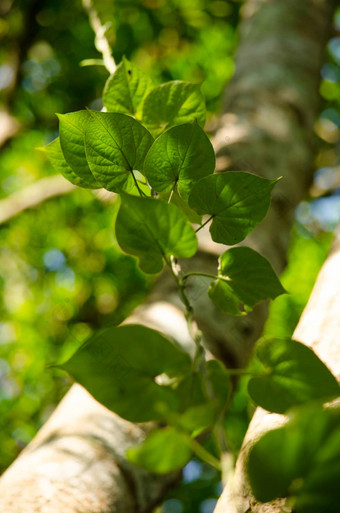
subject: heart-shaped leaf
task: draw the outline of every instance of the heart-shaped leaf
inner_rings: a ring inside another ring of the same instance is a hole
[[[60,144],[66,161],[74,173],[81,178],[84,182],[89,184],[94,188],[100,188],[101,186],[95,179],[90,169],[86,158],[85,149],[85,130],[90,119],[90,115],[88,111],[83,110],[66,114],[58,114],[59,122]]]
[[[61,139],[57,138],[47,145],[39,149],[45,152],[50,162],[56,171],[64,176],[67,180],[73,184],[83,188],[97,188],[94,186],[89,184],[77,175],[75,174],[66,161],[60,145],[60,140]]]
[[[153,473],[164,474],[180,469],[191,459],[192,452],[188,435],[184,434],[173,427],[168,427],[151,432],[143,443],[137,447],[132,448],[127,451],[127,459],[131,462]]]
[[[141,422],[164,418],[168,410],[178,410],[178,401],[175,392],[168,386],[160,386],[154,379],[163,373],[170,377],[184,375],[190,372],[191,359],[188,355],[156,331],[139,325],[128,325],[119,327],[111,327],[98,332],[90,339],[65,363],[61,367],[66,370],[100,402],[122,417],[134,422]]]
[[[138,257],[140,268],[147,273],[157,273],[161,271],[164,265],[164,259],[169,259],[170,255],[181,258],[189,258],[194,255],[197,249],[197,238],[191,225],[176,206],[155,199],[138,197],[122,194],[122,203],[116,221],[116,235],[118,243],[124,252]]]
[[[256,304],[260,301],[267,299],[272,299],[286,292],[276,275],[270,264],[265,258],[255,251],[247,247],[237,247],[224,252],[219,259],[218,279],[210,284],[209,295],[213,302],[222,310],[233,315],[239,315],[244,313],[244,308],[249,311]],[[243,304],[242,308],[239,307]]]
[[[215,165],[215,156],[213,148],[205,132],[195,123],[188,123],[182,125],[173,127],[161,135],[152,145],[146,157],[144,165],[144,173],[152,187],[158,192],[166,192],[176,188],[183,199],[187,200],[192,187],[195,182],[213,172]]]
[[[204,99],[199,85],[181,81],[171,81],[163,84],[153,89],[144,100],[142,118],[143,123],[154,133],[158,134],[162,131],[173,126],[195,121],[203,127],[205,123],[206,111]]]
[[[252,378],[248,384],[248,391],[255,403],[272,412],[283,413],[291,407],[316,399],[329,399],[340,394],[340,389],[335,377],[325,365],[311,349],[302,343],[286,339],[280,340],[275,339],[262,341],[258,346],[256,353],[258,358],[264,366],[265,374],[261,376]]]
[[[268,180],[249,173],[239,172],[227,172],[208,176],[202,179],[194,186],[189,198],[189,205],[201,215],[209,214],[212,220],[210,228],[211,237],[215,242],[232,245],[242,241],[264,217],[269,207],[271,191],[277,180]]]
[[[248,465],[249,480],[254,494],[257,500],[264,502],[270,501],[281,497],[289,497],[293,510],[299,513],[333,513],[337,511],[340,499],[339,476],[340,441],[340,408],[332,408],[324,410],[319,406],[296,408],[290,415],[291,419],[285,426],[271,431],[266,434],[254,445],[249,454]]]
[[[149,75],[123,57],[122,61],[117,67],[113,75],[110,76],[106,83],[103,94],[103,101],[105,106],[109,112],[114,112],[132,115],[139,119],[141,118],[143,101],[148,94],[153,88],[153,83]]]
[[[131,192],[135,184],[134,170],[142,171],[145,157],[153,141],[151,134],[137,121],[131,117],[124,114],[116,113],[106,113],[91,111],[91,119],[87,126],[85,137],[86,156],[90,168],[97,181],[105,188],[113,192],[117,192],[124,191]]]

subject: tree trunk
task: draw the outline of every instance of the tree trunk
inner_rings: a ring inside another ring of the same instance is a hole
[[[338,379],[340,378],[340,325],[339,321],[340,301],[340,232],[334,242],[329,256],[321,270],[308,303],[302,315],[298,325],[293,335],[293,339],[301,342],[312,348],[319,357],[329,368]],[[251,492],[246,473],[246,462],[250,449],[259,438],[268,431],[282,425],[286,420],[285,416],[267,412],[261,408],[257,408],[249,427],[237,462],[235,472],[223,493],[213,513],[245,513],[249,511],[256,513],[281,513],[284,500],[279,500],[265,504],[257,503]]]
[[[285,177],[275,189],[271,212],[247,243],[268,257],[279,272],[283,267],[295,207],[305,194],[312,177],[313,161],[313,124],[318,112],[318,86],[324,46],[330,33],[332,9],[330,0],[248,0],[243,9],[244,18],[241,24],[241,40],[236,66],[236,74],[227,91],[225,109],[215,139],[219,171],[234,169],[252,171],[268,178]],[[134,425],[119,418],[99,404],[80,386],[74,385],[47,423],[0,480],[0,510],[9,513],[78,513],[147,512],[163,497],[167,488],[176,482],[178,475],[158,477],[135,468],[124,459],[125,448],[143,439],[149,426]],[[210,350],[229,366],[244,365],[262,329],[267,310],[266,305],[258,307],[246,318],[231,318],[216,310],[206,296],[206,284],[198,281],[190,291],[198,320]],[[185,346],[191,345],[174,286],[165,272],[157,284],[148,304],[142,307],[136,314],[140,322],[154,326],[178,339]],[[203,229],[200,233],[200,251],[193,265],[205,270],[216,269],[216,255],[223,250],[223,246],[209,243]]]

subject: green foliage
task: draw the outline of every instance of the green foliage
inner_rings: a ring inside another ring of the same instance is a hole
[[[154,142],[147,155],[144,165],[144,173],[148,181],[152,188],[161,193],[176,189],[181,197],[186,201],[194,184],[197,180],[206,176],[214,171],[215,163],[215,156],[213,148],[208,138],[202,129],[196,123],[192,123],[173,127],[165,132]]]
[[[300,234],[301,227],[295,226],[291,235],[291,245],[287,255],[288,265],[280,277],[280,279],[288,294],[280,296],[272,303],[267,321],[264,330],[264,335],[268,337],[277,338],[287,338],[291,337],[295,329],[304,307],[307,302],[321,267],[328,254],[333,235],[329,233],[320,233],[314,236],[303,231]]]
[[[146,277],[138,272],[134,259],[121,254],[113,234],[112,220],[117,212],[116,206],[104,206],[80,190],[71,196],[52,201],[23,215],[1,231],[2,246],[0,272],[2,320],[0,327],[0,415],[2,419],[1,462],[3,469],[32,436],[69,384],[62,372],[46,373],[46,364],[73,353],[77,347],[104,323],[119,324],[144,296]],[[151,147],[162,146],[160,141],[177,141],[197,151],[206,146],[199,165],[187,168],[181,164],[180,151],[166,162],[166,152],[157,163],[157,150],[142,157],[143,163],[124,170],[120,179],[114,169],[117,152],[100,154],[100,183],[94,178],[86,151],[84,136],[89,118],[87,110],[61,116],[60,137],[44,148],[55,169],[72,183],[87,188],[106,186],[110,177],[118,194],[124,186],[132,194],[139,194],[136,183],[144,198],[127,197],[132,206],[133,199],[157,203],[161,211],[168,200],[178,207],[189,222],[202,226],[201,215],[211,214],[207,208],[191,210],[187,200],[196,181],[213,172],[212,153],[194,115],[183,122],[187,105],[181,102],[180,90],[197,89],[201,81],[209,110],[215,108],[222,89],[233,71],[232,53],[239,2],[190,1],[146,2],[129,6],[122,0],[115,3],[97,0],[101,17],[115,21],[107,31],[118,59],[125,54],[166,80],[175,78],[196,83],[176,89],[175,104],[181,115],[172,113],[170,98],[161,104],[165,87],[156,88],[156,98],[149,97],[143,113],[143,103],[154,87],[154,80],[125,58],[105,86],[103,102],[109,112],[133,116],[157,135],[175,123],[174,128],[161,133]],[[106,73],[102,66],[76,68],[85,55],[97,60],[87,19],[78,4],[71,3],[67,13],[61,4],[49,0],[27,21],[28,7],[14,3],[1,21],[1,65],[13,60],[11,41],[19,42],[21,78],[14,89],[10,86],[1,90],[1,98],[8,96],[11,109],[24,126],[20,136],[1,152],[2,197],[51,172],[39,155],[32,159],[32,148],[54,138],[56,125],[52,113],[74,111],[87,105],[94,109],[101,108],[99,80],[105,81]],[[295,413],[302,418],[307,411],[306,423],[300,422],[293,437],[287,435],[280,446],[273,444],[260,461],[253,462],[252,471],[260,479],[264,474],[263,487],[271,487],[270,497],[289,493],[294,499],[295,511],[335,511],[339,501],[337,495],[338,417],[332,434],[306,449],[302,442],[323,413],[320,407]],[[159,388],[170,389],[179,405],[166,419],[169,427],[152,433],[156,440],[151,450],[142,446],[136,453],[135,462],[153,471],[164,472],[182,466],[187,460],[184,456],[192,451],[189,443],[200,433],[214,429],[229,400],[232,389],[227,371],[217,362],[199,362],[195,369],[175,382],[165,381]],[[304,239],[295,246],[295,267],[283,280],[286,289],[297,293],[276,299],[267,330],[278,337],[291,335],[328,246]],[[197,511],[203,498],[220,494],[215,485],[219,477],[215,469],[204,467],[197,482],[183,484],[179,496],[185,511]],[[308,371],[298,368],[304,389],[322,394],[335,388],[333,379],[326,372],[313,389]],[[285,352],[283,362],[262,361],[271,371],[271,387],[275,386],[283,367],[295,370],[301,362]],[[300,492],[301,477],[287,476],[285,469],[305,460],[309,464],[308,475]],[[322,86],[323,96],[336,99],[338,85],[325,79]],[[56,247],[66,261],[57,268],[48,267],[47,263]],[[235,298],[249,307],[255,293],[260,300],[263,279],[251,289],[252,299]],[[150,256],[150,250],[160,234],[156,231],[148,250],[150,260],[163,260],[162,251]],[[143,173],[161,200],[146,200],[143,196],[151,194]],[[194,144],[194,138],[178,123],[189,123],[201,143]],[[303,447],[295,460],[287,458],[294,450],[298,436]],[[96,375],[96,359],[88,360],[89,375]],[[194,94],[203,127],[203,106]],[[72,127],[65,124],[74,116],[80,120]],[[234,223],[240,212],[235,210],[228,222]],[[313,360],[317,375],[323,364]],[[172,455],[163,450],[172,441]],[[247,215],[252,218],[258,210],[255,206]],[[181,290],[185,292],[185,280],[179,279]],[[215,283],[225,287],[217,273]],[[244,226],[234,229],[243,236]],[[235,263],[237,269],[242,268],[242,259]],[[110,172],[105,175],[104,157]],[[215,454],[216,450],[211,442],[208,449]],[[178,247],[183,243],[178,229]],[[130,390],[139,398],[139,390]],[[164,237],[164,224],[159,231]],[[67,135],[63,137],[64,121]],[[152,163],[147,171],[148,158]]]
[[[193,120],[197,121],[198,124],[203,127],[205,123],[206,115],[205,103],[199,85],[188,83],[181,81],[173,81],[161,85],[152,90],[146,98],[143,104],[143,108],[142,119],[146,126],[154,133],[158,135],[164,130],[174,126],[187,123]]]
[[[60,139],[59,137],[53,141],[46,146],[40,149],[46,152],[50,162],[56,171],[61,174],[69,181],[73,184],[85,188],[94,188],[99,187],[94,184],[94,180],[91,172],[92,179],[91,177],[90,182],[92,183],[87,182],[82,178],[73,172],[73,171],[66,161],[60,143]]]
[[[133,189],[135,180],[133,173],[134,170],[141,170],[146,154],[152,143],[153,139],[149,132],[138,122],[129,116],[118,113],[107,113],[91,112],[91,118],[87,126],[85,134],[85,143],[86,155],[91,171],[98,182],[105,188],[116,193],[122,190],[129,192]]]
[[[159,430],[151,432],[143,443],[138,447],[127,450],[127,457],[129,461],[144,468],[150,472],[154,473],[165,474],[182,468],[190,459],[192,455],[192,451],[190,447],[190,438],[188,441],[188,436],[173,427],[167,427]]]
[[[257,356],[264,368],[264,374],[250,380],[248,386],[249,394],[256,404],[270,411],[278,413],[284,413],[290,408],[317,399],[326,401],[340,395],[339,384],[334,376],[312,350],[305,345],[291,340],[265,340],[257,345]]]
[[[86,183],[90,184],[94,188],[98,188],[100,187],[89,167],[86,157],[84,143],[85,131],[91,114],[85,110],[64,115],[58,114],[59,121],[60,143],[66,162],[72,170],[75,173]]]
[[[0,338],[0,437],[1,446],[0,472],[4,471],[35,434],[37,430],[49,416],[70,386],[70,380],[65,373],[50,367],[52,363],[69,357],[91,334],[105,324],[119,323],[126,318],[134,307],[144,300],[149,287],[147,277],[140,273],[134,259],[123,254],[114,240],[112,219],[115,215],[116,207],[95,199],[85,190],[78,189],[68,195],[42,203],[38,209],[30,209],[1,227],[0,238],[2,250],[0,256],[0,307],[1,311]],[[29,145],[43,143],[34,135],[30,134]],[[40,153],[34,156],[35,167],[40,163]],[[20,151],[18,155],[19,162],[25,162]],[[3,163],[6,158],[6,152],[2,152]]]
[[[340,498],[340,492],[338,484],[339,476],[339,468],[340,412],[339,408],[322,409],[316,405],[300,407],[290,412],[290,420],[285,426],[271,431],[264,435],[255,445],[250,452],[248,465],[250,482],[256,498],[264,502],[272,500],[278,497],[289,497],[290,504],[297,513],[332,513],[337,511]]]
[[[219,259],[218,279],[210,285],[209,295],[215,304],[225,312],[236,315],[246,313],[240,307],[240,302],[243,304],[246,311],[250,311],[254,305],[262,300],[269,299],[274,299],[285,292],[269,262],[262,256],[250,248],[244,247],[233,248],[223,253]]]
[[[212,220],[210,231],[212,239],[216,242],[228,245],[233,245],[243,240],[264,217],[269,207],[271,191],[277,180],[271,181],[249,173],[233,172],[215,174],[202,179],[195,185],[189,198],[189,204],[199,215],[208,214]]]
[[[88,389],[95,398],[127,420],[135,422],[142,422],[164,418],[169,410],[178,410],[178,400],[175,393],[170,386],[160,386],[154,379],[165,373],[169,377],[179,377],[190,371],[190,360],[187,354],[157,332],[142,326],[130,325],[121,327],[114,327],[98,332],[77,351],[62,367],[73,375],[76,380]]]
[[[211,143],[200,126],[205,122],[205,105],[199,86],[179,81],[169,82],[148,91],[151,85],[145,74],[124,60],[107,83],[104,93],[107,109],[120,105],[119,112],[82,111],[60,117],[61,150],[72,171],[87,183],[90,171],[97,183],[120,195],[121,203],[115,225],[116,239],[122,250],[138,258],[141,271],[156,275],[166,264],[175,280],[196,349],[193,360],[160,334],[142,326],[131,326],[108,328],[89,339],[62,367],[91,392],[95,398],[127,420],[138,422],[157,420],[166,421],[170,427],[150,434],[140,448],[130,450],[129,458],[150,471],[163,473],[178,469],[187,462],[193,451],[211,465],[220,468],[219,460],[195,440],[196,436],[220,423],[231,394],[231,384],[228,372],[217,362],[206,362],[199,332],[194,336],[193,308],[187,295],[185,284],[190,275],[205,275],[199,272],[184,275],[176,259],[193,257],[199,244],[191,222],[199,221],[201,230],[208,222],[201,222],[201,215],[209,214],[213,221],[210,229],[214,240],[233,244],[243,239],[263,218],[269,206],[271,190],[275,183],[247,173],[233,172],[214,176],[215,158]],[[211,299],[229,313],[238,315],[240,300],[248,310],[260,300],[274,297],[285,292],[269,263],[260,255],[248,248],[234,248],[225,252],[220,259],[218,272],[209,292]],[[157,457],[157,451],[168,442],[169,447],[163,450],[162,458]],[[141,115],[141,122],[136,120],[137,115]],[[156,136],[155,142],[148,129]]]
[[[122,203],[116,221],[116,235],[119,245],[126,253],[138,256],[140,261],[139,265],[144,272],[151,273],[161,272],[165,262],[169,262],[170,257],[188,258],[193,256],[196,252],[198,243],[195,233],[189,222],[175,205],[168,204],[162,201],[150,198],[140,198],[122,194]]]
[[[143,103],[146,96],[150,93],[153,88],[153,81],[149,75],[123,57],[122,62],[118,65],[115,73],[108,78],[103,93],[103,102],[108,111],[132,115],[141,121]]]

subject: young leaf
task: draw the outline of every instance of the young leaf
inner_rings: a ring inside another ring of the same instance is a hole
[[[157,134],[164,130],[173,126],[195,121],[202,127],[205,123],[206,111],[204,99],[199,85],[181,81],[171,81],[163,84],[153,89],[145,99],[143,106],[142,121],[149,129]]]
[[[215,242],[232,245],[242,241],[264,217],[269,207],[271,191],[277,180],[268,180],[249,173],[239,172],[227,172],[208,176],[200,180],[194,187],[189,198],[189,205],[200,214],[209,214],[212,219],[210,229],[211,237]]]
[[[54,141],[39,149],[46,153],[49,160],[52,165],[56,171],[64,176],[71,183],[80,187],[87,188],[97,188],[89,184],[77,175],[75,174],[66,161],[60,145],[60,139],[56,138]]]
[[[192,227],[175,205],[149,198],[141,198],[122,194],[122,203],[116,221],[116,235],[118,243],[123,251],[138,257],[140,267],[144,272],[152,274],[160,272],[164,265],[163,259],[167,259],[172,255],[181,258],[189,258],[194,255],[197,249],[197,238]]]
[[[285,426],[271,431],[264,435],[253,447],[250,452],[248,462],[248,472],[251,486],[256,499],[263,502],[270,501],[280,497],[290,497],[293,508],[297,513],[333,513],[337,511],[340,499],[339,476],[340,438],[340,408],[332,408],[324,410],[317,406],[300,408],[291,413],[291,419]]]
[[[96,333],[65,363],[61,367],[67,371],[94,396],[97,400],[122,417],[133,422],[141,422],[164,418],[168,409],[176,411],[178,407],[178,403],[175,392],[168,386],[160,386],[154,381],[158,375],[165,374],[170,377],[184,375],[189,372],[191,362],[188,355],[159,333],[143,326],[135,325],[129,325],[120,327],[111,327]]]
[[[132,115],[139,119],[141,118],[143,101],[148,94],[153,88],[154,85],[152,80],[146,73],[123,57],[122,62],[118,65],[114,74],[110,76],[105,85],[103,93],[103,101],[105,106],[109,112],[114,112]]]
[[[126,454],[129,461],[143,468],[152,473],[165,474],[182,468],[190,459],[192,455],[192,451],[190,447],[190,442],[187,436],[173,427],[167,427],[160,430],[159,429],[151,432],[143,443],[136,447],[129,449]]]
[[[279,295],[286,293],[270,264],[265,258],[255,251],[247,247],[238,247],[230,249],[223,253],[219,259],[218,275],[219,279],[211,283],[209,290],[209,295],[213,302],[222,310],[230,314],[237,315],[242,314],[244,310],[240,310],[240,302],[249,311],[254,305],[263,300],[268,299],[273,299]]]
[[[95,179],[86,160],[84,135],[90,116],[88,111],[83,110],[66,114],[58,114],[59,122],[60,144],[66,161],[74,173],[81,178],[84,182],[89,184],[94,188],[100,188],[101,186]]]
[[[256,354],[267,372],[266,375],[252,378],[248,384],[249,394],[256,404],[272,412],[283,413],[289,408],[314,399],[326,400],[340,394],[340,388],[334,376],[325,365],[310,348],[300,342],[285,340],[265,340],[258,345]]]
[[[161,135],[152,145],[146,157],[144,164],[144,173],[152,187],[158,192],[166,192],[176,188],[183,199],[187,200],[193,184],[198,180],[213,172],[215,165],[215,156],[213,148],[205,132],[195,123],[188,123],[182,125],[173,127]]]
[[[129,192],[133,189],[135,181],[134,180],[133,170],[141,171],[142,169],[145,157],[153,141],[151,134],[137,121],[131,117],[124,114],[116,113],[106,113],[91,111],[91,119],[88,124],[85,135],[85,139],[86,155],[90,169],[98,182],[105,188],[113,192],[125,191]]]
[[[171,423],[180,428],[188,432],[192,436],[197,436],[207,429],[213,426],[216,421],[217,412],[216,409],[216,405],[209,402],[205,402],[196,406],[190,406],[183,412],[179,414],[172,414],[170,418]]]

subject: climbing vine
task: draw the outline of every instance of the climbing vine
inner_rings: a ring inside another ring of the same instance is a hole
[[[111,326],[94,334],[62,366],[100,402],[123,418],[133,422],[158,421],[143,443],[127,452],[130,461],[152,472],[165,473],[181,468],[194,454],[221,471],[220,459],[205,448],[200,435],[210,432],[217,438],[223,433],[222,425],[232,392],[231,375],[244,373],[243,369],[227,369],[217,360],[207,361],[202,343],[202,335],[195,322],[195,312],[187,291],[189,282],[203,276],[210,280],[208,298],[227,315],[246,315],[258,302],[276,297],[285,291],[270,264],[262,255],[245,246],[231,247],[242,241],[263,219],[270,205],[271,191],[278,180],[268,180],[247,172],[215,173],[215,154],[209,139],[203,129],[205,122],[205,102],[198,85],[175,80],[157,86],[142,70],[124,58],[105,84],[103,95],[104,111],[83,110],[59,115],[60,136],[44,148],[53,166],[73,184],[89,189],[104,188],[119,196],[120,205],[115,225],[116,239],[122,251],[137,258],[143,273],[158,274],[167,266],[175,282],[195,348],[193,357],[161,333],[141,325]],[[293,420],[283,427],[267,434],[254,446],[249,459],[249,475],[255,496],[262,502],[286,495],[293,497],[296,511],[311,511],[308,491],[311,465],[315,458],[310,449],[330,435],[339,440],[339,412],[322,411],[315,425],[315,412],[323,402],[339,395],[337,380],[311,350],[302,344],[289,340],[264,340],[256,346],[259,369],[251,375],[248,387],[249,395],[256,404],[272,412],[285,413],[293,407]],[[197,231],[209,230],[212,241],[228,246],[216,263],[216,274],[200,271],[184,272],[180,261],[194,257],[198,248]],[[300,436],[292,457],[288,449],[294,436]],[[299,455],[307,443],[310,456],[303,463]],[[321,454],[320,466],[329,461],[326,453]],[[308,441],[301,434],[312,425]],[[226,446],[217,439],[215,447]],[[265,460],[271,463],[263,470]]]

